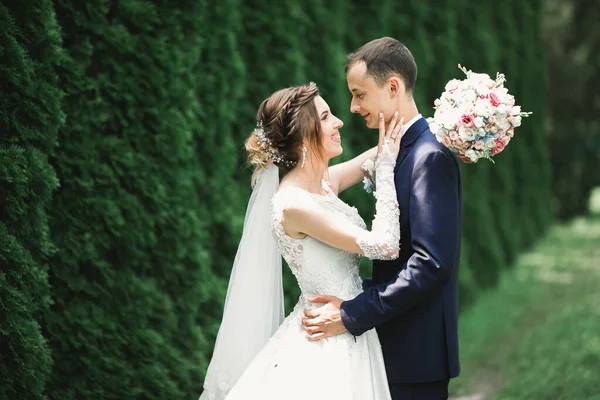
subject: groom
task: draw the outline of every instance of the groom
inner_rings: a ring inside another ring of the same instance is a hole
[[[396,110],[406,122],[395,170],[395,182],[400,211],[401,240],[399,258],[391,261],[373,261],[372,278],[363,281],[364,292],[353,299],[345,301],[332,296],[316,296],[311,302],[328,304],[318,309],[305,311],[303,326],[310,340],[318,340],[348,331],[355,337],[375,327],[381,343],[392,400],[414,399],[425,400],[448,399],[448,380],[459,375],[457,319],[458,311],[458,271],[461,245],[462,199],[461,177],[457,160],[451,152],[438,142],[431,132],[425,119],[419,114],[413,96],[418,68],[410,51],[399,41],[388,37],[370,41],[348,56],[345,68],[348,86],[352,94],[351,111],[360,114],[370,129],[378,129],[378,113],[383,111],[387,124]]]

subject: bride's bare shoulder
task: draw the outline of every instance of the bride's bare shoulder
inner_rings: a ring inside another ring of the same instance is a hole
[[[281,185],[278,189],[273,198],[274,211],[277,218],[287,236],[296,239],[302,239],[307,236],[298,228],[302,225],[302,221],[309,220],[319,213],[318,205],[309,192],[297,186],[291,185]]]
[[[274,196],[274,201],[281,205],[283,209],[287,209],[293,207],[301,207],[304,205],[310,207],[314,204],[314,199],[309,192],[297,186],[289,184],[281,184]]]
[[[312,193],[298,186],[291,184],[282,184],[278,189],[274,197],[274,202],[282,215],[286,219],[304,218],[319,212],[321,207],[319,205],[317,199],[320,195]]]

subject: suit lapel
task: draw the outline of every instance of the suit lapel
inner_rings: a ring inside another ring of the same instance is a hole
[[[410,152],[412,146],[416,140],[429,126],[425,118],[421,118],[415,122],[402,137],[400,147],[400,152],[397,158],[395,169],[396,171]]]
[[[395,169],[397,169],[401,164],[406,157],[408,155],[410,146],[403,146],[405,147],[401,147],[399,155],[397,159]]]

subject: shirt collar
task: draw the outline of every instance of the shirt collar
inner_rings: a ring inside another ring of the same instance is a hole
[[[408,122],[404,124],[403,130],[403,134],[407,132],[410,127],[418,120],[423,116],[419,113],[409,121]]]

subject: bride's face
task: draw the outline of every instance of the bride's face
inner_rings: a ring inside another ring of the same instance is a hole
[[[341,143],[341,138],[339,130],[343,125],[343,122],[338,118],[333,115],[328,105],[322,97],[316,96],[314,100],[321,124],[322,140],[322,146],[325,156],[328,160],[341,154],[343,151]]]

